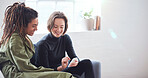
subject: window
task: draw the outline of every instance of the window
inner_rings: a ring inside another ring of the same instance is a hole
[[[101,7],[100,3],[101,4],[100,0],[26,0],[25,2],[26,6],[28,6],[38,11],[39,15],[38,19],[39,19],[38,31],[35,33],[46,33],[48,32],[47,27],[47,21],[50,15],[55,11],[60,11],[65,12],[63,13],[67,16],[68,20],[68,24],[69,26],[68,31],[71,32],[75,32],[86,31],[86,30],[82,24],[82,20],[84,19],[83,17],[83,13],[86,12],[90,12],[88,11],[93,10],[92,15],[92,17],[99,16],[101,16]]]

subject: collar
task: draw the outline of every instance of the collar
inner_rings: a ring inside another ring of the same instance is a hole
[[[24,45],[26,45],[32,52],[35,53],[35,49],[34,49],[34,46],[31,40],[29,38],[27,35],[25,36],[26,37],[26,39],[24,38]],[[30,42],[28,43],[28,41]],[[26,39],[28,39],[26,40]]]
[[[57,41],[62,37],[60,36],[61,37],[56,37],[51,33],[49,33],[48,36],[48,38],[46,38],[52,41]]]

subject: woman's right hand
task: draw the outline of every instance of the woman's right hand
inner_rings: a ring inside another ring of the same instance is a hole
[[[64,70],[68,65],[68,61],[71,59],[69,57],[66,57],[62,58],[62,62],[61,60],[62,64],[62,70]]]

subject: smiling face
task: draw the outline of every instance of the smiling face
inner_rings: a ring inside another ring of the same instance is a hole
[[[63,18],[56,18],[54,21],[54,25],[52,29],[51,30],[51,31],[53,35],[53,36],[58,37],[62,36],[65,29],[65,22]]]
[[[38,18],[33,19],[30,23],[29,22],[27,27],[26,30],[26,34],[32,36],[37,29],[38,23]]]

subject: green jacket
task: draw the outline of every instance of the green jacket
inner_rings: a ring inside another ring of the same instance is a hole
[[[53,69],[41,67],[37,67],[30,63],[30,59],[31,59],[35,51],[34,52],[34,47],[32,43],[33,42],[30,42],[32,47],[29,46],[29,44],[26,39],[21,38],[18,33],[13,33],[9,40],[6,44],[1,46],[0,51],[0,62],[1,70],[5,78],[74,78],[70,73],[64,72],[54,71]],[[29,39],[28,36],[27,38]]]

